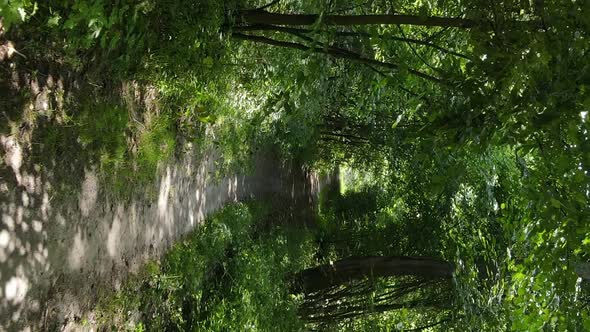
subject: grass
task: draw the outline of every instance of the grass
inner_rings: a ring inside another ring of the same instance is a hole
[[[213,215],[196,231],[174,245],[160,262],[151,262],[137,275],[131,278],[122,291],[100,304],[99,312],[103,317],[101,323],[114,330],[177,331],[294,331],[303,329],[304,325],[297,317],[298,298],[289,294],[288,275],[311,263],[314,246],[310,234],[302,231],[276,227],[265,227],[272,215],[270,205],[262,202],[250,202],[229,205]]]
[[[167,115],[160,115],[134,134],[137,145],[134,152],[130,149],[129,144],[121,144],[115,154],[106,153],[101,155],[100,162],[101,172],[105,183],[110,194],[117,198],[128,198],[133,193],[128,184],[133,182],[134,186],[141,187],[144,193],[149,196],[149,186],[147,186],[156,176],[160,163],[167,161],[172,157],[176,147],[176,133],[173,122],[171,117]]]
[[[36,127],[33,132],[31,158],[34,163],[42,165],[51,172],[57,198],[70,196],[79,192],[79,187],[84,177],[85,169],[95,169],[100,180],[101,192],[120,200],[130,199],[136,188],[149,188],[148,184],[156,177],[159,164],[171,158],[176,147],[176,132],[172,118],[165,113],[158,116],[153,116],[150,122],[139,126],[131,121],[128,110],[123,104],[107,99],[98,99],[84,98],[74,104],[67,105],[68,109],[64,121],[57,121],[51,118],[36,119]]]
[[[213,146],[223,154],[220,171],[225,173],[244,168],[251,154],[254,134],[260,132],[256,126],[239,125],[228,100],[234,95],[235,85],[235,68],[222,65],[229,47],[218,32],[228,9],[236,6],[236,1],[164,1],[155,6],[153,1],[116,1],[82,0],[63,3],[12,0],[0,6],[0,14],[6,31],[2,38],[14,40],[19,50],[26,53],[27,59],[16,57],[12,60],[23,73],[33,66],[34,73],[25,73],[37,78],[50,76],[65,83],[61,98],[67,105],[53,112],[64,114],[65,122],[55,121],[59,114],[46,116],[36,112],[22,112],[23,106],[36,97],[26,86],[13,90],[10,80],[1,82],[11,94],[0,100],[14,124],[6,127],[0,122],[0,132],[15,131],[28,127],[34,136],[35,152],[31,153],[36,163],[53,172],[57,198],[77,195],[86,169],[97,168],[102,183],[100,191],[118,200],[127,200],[137,191],[146,189],[157,173],[158,165],[183,149],[183,141],[192,143],[193,147]],[[149,86],[158,92],[159,114],[150,117],[130,116],[119,95],[122,82],[136,82],[142,87]],[[205,127],[217,127],[215,137],[205,137]],[[219,114],[231,113],[225,122],[218,121]],[[50,109],[58,105],[49,97]],[[25,119],[26,114],[45,119]],[[151,119],[138,126],[136,120]],[[50,96],[57,94],[59,89],[54,89]]]

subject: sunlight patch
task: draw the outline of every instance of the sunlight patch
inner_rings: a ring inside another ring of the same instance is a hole
[[[19,303],[23,301],[26,294],[28,290],[28,283],[26,279],[18,277],[13,277],[5,284],[4,294],[6,299],[14,303]]]
[[[98,181],[97,177],[93,171],[85,170],[85,177],[80,195],[78,204],[81,212],[84,217],[88,217],[91,211],[95,208],[97,200],[98,192]]]
[[[6,136],[0,135],[0,144],[4,151],[4,160],[7,165],[12,168],[13,171],[19,184],[21,180],[20,169],[23,163],[23,154],[22,149],[15,138],[12,136]]]

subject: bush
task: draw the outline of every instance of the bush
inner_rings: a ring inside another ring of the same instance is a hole
[[[212,216],[196,231],[172,247],[159,264],[152,262],[145,267],[144,271],[128,283],[121,292],[101,305],[105,324],[114,325],[118,328],[125,326],[140,327],[148,331],[172,330],[181,331],[200,330],[223,331],[259,330],[264,331],[291,331],[304,329],[303,323],[297,317],[297,298],[290,295],[286,276],[310,264],[313,248],[310,235],[304,231],[298,231],[276,228],[258,232],[257,224],[270,216],[270,208],[262,203],[252,202],[248,204],[238,203],[227,206]]]

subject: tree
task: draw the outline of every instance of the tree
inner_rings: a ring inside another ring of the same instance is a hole
[[[305,298],[298,313],[305,321],[316,323],[332,323],[365,315],[400,309],[411,309],[419,307],[428,307],[440,310],[451,308],[451,282],[454,272],[454,265],[438,259],[422,257],[389,256],[389,257],[368,256],[364,257],[351,257],[327,264],[306,269],[292,276],[292,292],[304,294]]]
[[[277,3],[274,2],[259,9],[240,10],[236,13],[232,28],[232,38],[281,47],[326,54],[333,57],[362,63],[363,65],[382,67],[388,70],[398,71],[403,68],[410,74],[435,83],[445,83],[443,79],[427,73],[408,67],[404,64],[378,60],[346,48],[338,47],[335,40],[329,37],[331,35],[349,38],[369,39],[376,36],[365,33],[349,33],[337,29],[349,26],[364,27],[383,24],[416,27],[460,28],[465,29],[484,26],[486,23],[463,18],[443,17],[420,15],[383,14],[379,15],[332,15],[272,13],[263,9]],[[444,48],[429,42],[417,39],[396,37],[398,41],[426,45],[444,50]],[[336,33],[314,29],[301,29],[300,26],[316,26],[337,27]],[[278,39],[251,33],[264,31],[281,34]],[[329,38],[312,38],[310,33],[323,32]],[[299,41],[285,40],[285,37],[294,37]],[[455,52],[450,51],[450,54],[462,56]]]
[[[576,265],[576,272],[579,277],[588,280],[590,280],[590,263],[586,262],[581,262]]]

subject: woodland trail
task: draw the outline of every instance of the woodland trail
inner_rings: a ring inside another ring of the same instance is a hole
[[[20,144],[9,137],[1,136],[4,163],[0,180],[0,211],[2,218],[0,229],[0,258],[1,262],[0,289],[0,330],[69,330],[89,310],[95,305],[100,294],[119,288],[126,275],[136,271],[149,259],[157,258],[178,239],[192,230],[209,214],[229,202],[273,196],[283,197],[290,206],[306,205],[311,207],[321,184],[318,176],[279,162],[276,158],[260,156],[256,158],[254,173],[247,175],[232,175],[217,181],[213,179],[216,158],[211,152],[198,159],[190,154],[161,168],[161,173],[154,185],[157,191],[156,197],[138,197],[125,204],[100,198],[97,176],[91,169],[86,169],[80,192],[72,195],[67,202],[55,207],[51,200],[51,184],[41,172],[29,171],[23,166]]]

